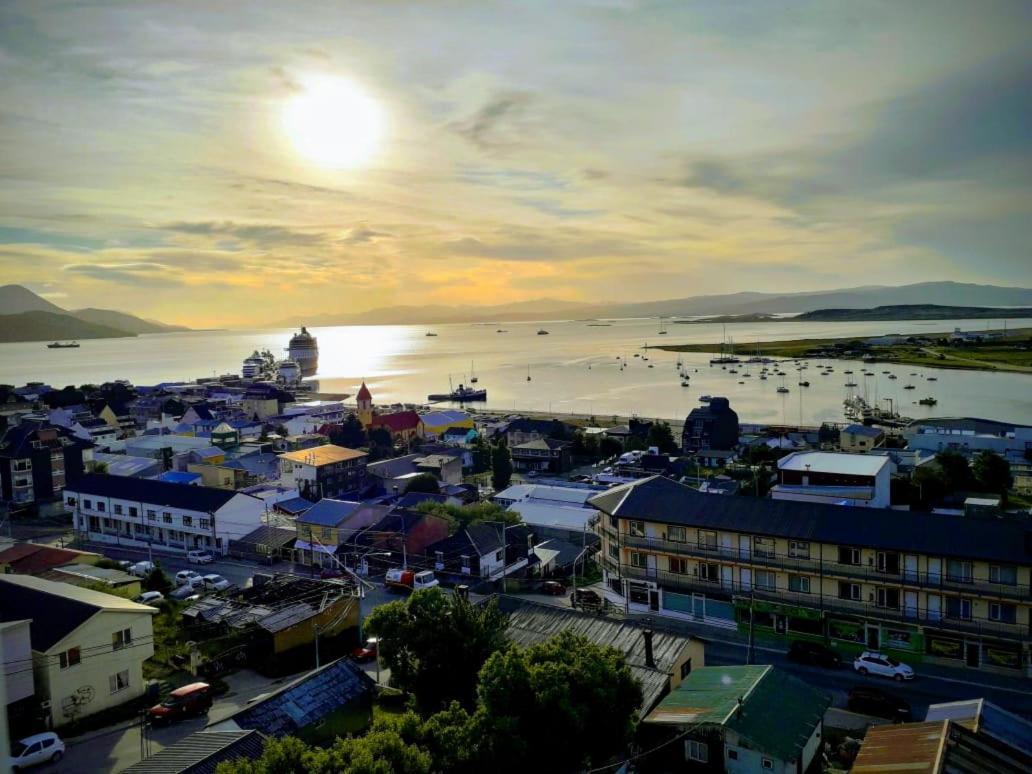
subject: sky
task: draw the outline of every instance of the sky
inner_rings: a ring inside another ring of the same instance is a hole
[[[349,313],[398,304],[494,304],[546,298],[593,302],[646,300],[745,290],[781,292],[941,279],[1032,286],[1032,2],[847,0],[724,2],[398,0],[261,3],[220,1],[49,2],[8,0],[0,5],[0,283],[21,283],[67,309],[95,305],[188,325],[250,325],[274,322],[297,313]],[[294,110],[304,99],[315,99],[315,113]]]

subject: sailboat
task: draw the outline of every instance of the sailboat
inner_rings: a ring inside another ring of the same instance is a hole
[[[530,366],[528,365],[526,380],[529,383],[532,379],[530,372]]]
[[[668,332],[666,328],[666,323],[664,318],[660,315],[659,322],[659,326],[658,335],[666,335]]]
[[[478,382],[478,378],[475,373],[473,361],[471,361],[470,382],[474,384]]]

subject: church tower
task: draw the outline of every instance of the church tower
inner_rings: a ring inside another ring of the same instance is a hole
[[[366,428],[371,424],[373,413],[373,405],[371,393],[363,380],[362,385],[357,395],[357,416],[362,426]]]

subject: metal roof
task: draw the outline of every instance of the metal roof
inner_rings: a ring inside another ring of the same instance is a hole
[[[87,474],[69,483],[66,487],[66,493],[107,497],[148,504],[163,505],[203,512],[216,512],[240,493],[233,491],[201,486],[179,484],[156,480],[94,474]]]
[[[945,520],[937,514],[749,497],[713,497],[661,476],[653,476],[616,487],[589,500],[590,504],[607,514],[627,519],[637,519],[664,523],[851,546],[862,546],[936,555],[1026,564],[1032,561],[1032,545],[1026,525],[1016,521],[963,518]]]
[[[1006,744],[1019,750],[1027,755],[1032,756],[1032,722],[1009,712],[983,699],[929,705],[925,720],[948,719],[959,722],[973,731],[993,737]]]
[[[331,444],[327,444],[297,451],[280,454],[279,458],[302,464],[312,465],[317,467],[367,457],[368,453]]]
[[[778,461],[778,469],[792,471],[867,476],[876,476],[882,468],[889,464],[889,460],[884,456],[833,452],[811,451],[802,451],[789,454]]]
[[[853,774],[935,774],[941,770],[944,737],[948,721],[940,720],[930,722],[871,726],[868,730],[852,769]]]
[[[201,731],[190,735],[172,744],[140,762],[124,770],[122,774],[214,774],[219,763],[239,758],[257,759],[261,754],[265,740],[258,731],[252,730],[237,731]]]
[[[299,515],[297,519],[299,523],[331,527],[335,527],[350,516],[361,504],[355,501],[347,501],[324,498]]]
[[[755,749],[784,761],[796,761],[831,702],[830,697],[804,682],[768,665],[701,667],[693,670],[644,720],[648,723],[699,726],[711,725],[720,726],[734,731]]]

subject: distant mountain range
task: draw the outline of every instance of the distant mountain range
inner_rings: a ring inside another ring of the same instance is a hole
[[[487,306],[447,306],[443,305],[383,307],[356,314],[295,315],[279,322],[281,326],[305,325],[316,326],[363,324],[431,324],[570,319],[716,315],[773,314],[800,313],[831,309],[869,309],[873,307],[917,305],[1004,307],[1032,307],[1032,289],[950,282],[943,281],[896,286],[868,286],[822,291],[783,294],[755,292],[700,296],[649,302],[591,304],[548,299]]]
[[[742,323],[771,322],[826,322],[979,319],[1032,318],[1032,307],[988,307],[952,306],[929,304],[913,304],[909,305],[888,305],[865,309],[849,309],[843,308],[821,309],[787,316],[761,312],[736,315],[718,315],[675,321],[680,324]]]
[[[0,286],[0,342],[37,341],[52,341],[124,337],[150,333],[160,333],[189,330],[185,327],[162,324],[117,311],[91,308],[76,310],[64,310],[20,285]]]

